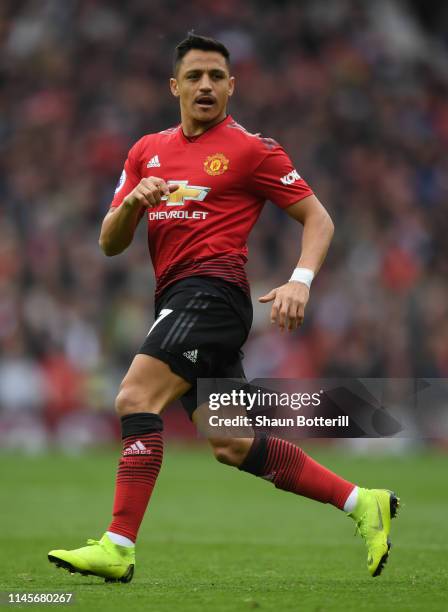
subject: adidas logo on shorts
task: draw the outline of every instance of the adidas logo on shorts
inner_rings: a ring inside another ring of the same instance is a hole
[[[194,350],[192,350],[184,352],[183,355],[184,356],[191,361],[191,362],[196,363],[198,355],[198,350],[196,349]]]

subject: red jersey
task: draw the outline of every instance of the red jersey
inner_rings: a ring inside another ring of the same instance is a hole
[[[310,188],[294,168],[290,159],[281,146],[273,140],[249,133],[228,115],[224,120],[197,137],[187,138],[180,126],[144,136],[130,150],[111,205],[116,207],[120,206],[125,196],[145,177],[155,176],[179,185],[179,189],[163,199],[157,207],[147,209],[148,229],[148,245],[156,276],[156,300],[167,286],[180,279],[191,276],[208,276],[217,277],[236,284],[248,293],[249,288],[244,266],[247,260],[247,238],[261,211],[265,201],[269,200],[283,209],[313,193]]]

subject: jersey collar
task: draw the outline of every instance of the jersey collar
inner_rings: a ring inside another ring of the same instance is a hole
[[[178,133],[179,137],[183,143],[188,144],[192,144],[203,141],[207,138],[213,133],[229,124],[233,120],[231,115],[227,115],[224,119],[217,124],[208,129],[200,135],[192,137],[186,137],[184,133],[182,127],[181,123],[178,128]]]

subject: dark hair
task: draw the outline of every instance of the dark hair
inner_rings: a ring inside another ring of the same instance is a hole
[[[173,67],[174,74],[176,74],[179,66],[183,58],[190,50],[195,49],[206,51],[212,51],[220,53],[225,58],[227,66],[229,67],[230,61],[230,53],[224,44],[212,38],[196,35],[192,32],[188,32],[188,37],[178,44],[175,49]]]

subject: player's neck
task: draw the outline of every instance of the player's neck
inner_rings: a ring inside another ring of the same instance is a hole
[[[221,122],[226,119],[228,113],[224,112],[212,121],[206,122],[201,122],[197,121],[192,118],[181,116],[181,123],[183,132],[186,138],[191,138],[199,136]]]

